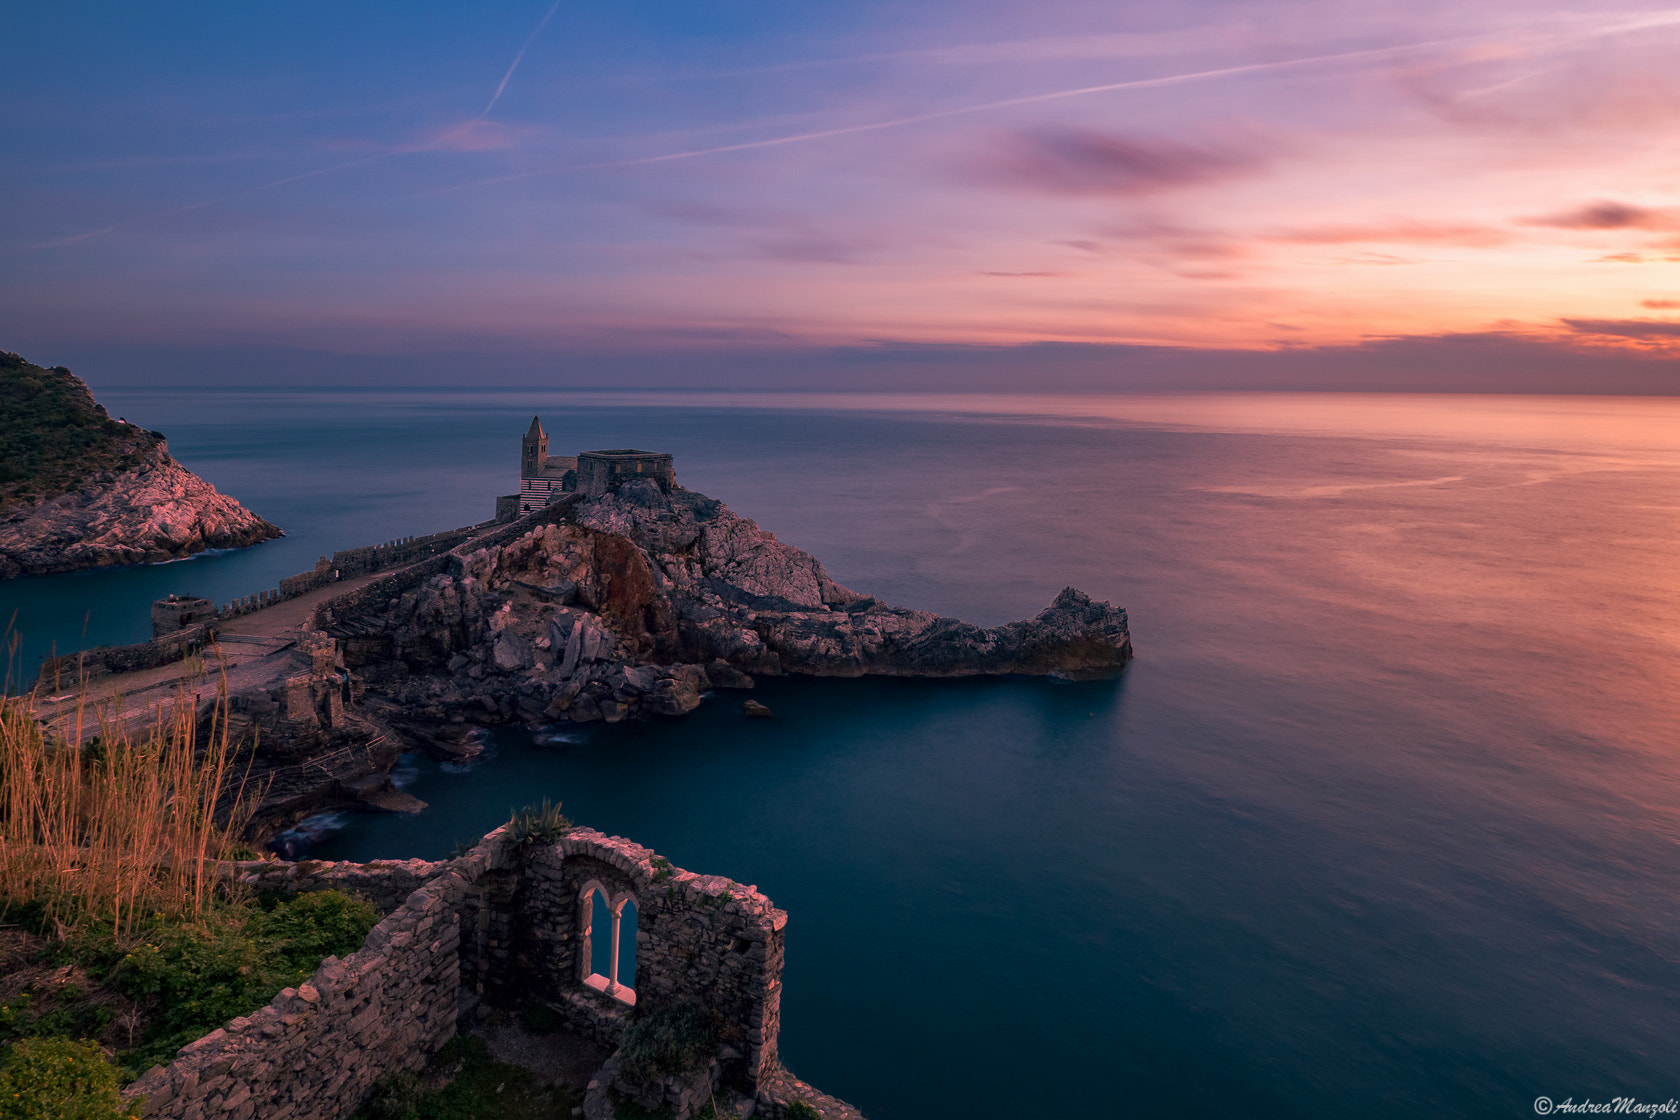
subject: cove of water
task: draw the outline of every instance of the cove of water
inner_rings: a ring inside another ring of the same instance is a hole
[[[790,913],[781,1052],[792,1070],[877,1117],[1533,1115],[1534,1098],[1680,1097],[1680,824],[1680,673],[1680,407],[1669,401],[1314,396],[1045,399],[279,392],[101,395],[111,409],[165,431],[183,462],[289,531],[285,541],[173,565],[0,583],[0,612],[18,611],[28,650],[144,639],[147,600],[172,590],[228,598],[264,588],[336,548],[479,521],[512,486],[519,433],[540,410],[556,451],[632,445],[675,452],[679,479],[821,557],[837,580],[864,592],[988,625],[1034,614],[1066,583],[1129,607],[1138,659],[1119,682],[765,680],[755,693],[778,718],[749,722],[725,694],[685,719],[567,729],[555,742],[500,728],[484,761],[463,770],[416,759],[408,789],[432,806],[420,816],[354,816],[317,848],[325,858],[438,857],[547,795],[582,823],[643,842],[681,866],[754,884]]]

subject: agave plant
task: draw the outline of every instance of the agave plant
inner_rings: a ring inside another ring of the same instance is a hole
[[[546,797],[540,806],[532,805],[512,811],[508,822],[509,838],[517,846],[551,842],[565,835],[572,827],[572,822],[561,813],[561,802],[551,802]]]

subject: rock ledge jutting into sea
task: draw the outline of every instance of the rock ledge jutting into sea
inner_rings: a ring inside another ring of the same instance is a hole
[[[835,583],[819,561],[703,495],[677,488],[666,494],[651,482],[632,482],[500,545],[456,552],[451,570],[428,578],[422,586],[363,608],[337,611],[327,631],[346,641],[346,662],[407,711],[439,716],[468,707],[494,718],[590,720],[680,714],[697,706],[705,689],[751,687],[753,675],[945,677],[1022,674],[1084,679],[1116,675],[1133,656],[1125,611],[1068,587],[1034,618],[986,629],[929,612],[888,605]]]

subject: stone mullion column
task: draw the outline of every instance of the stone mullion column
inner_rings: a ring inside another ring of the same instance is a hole
[[[626,900],[621,899],[618,903],[610,907],[612,918],[610,971],[608,975],[609,981],[609,992],[615,992],[619,987],[619,969],[621,922],[623,908]]]

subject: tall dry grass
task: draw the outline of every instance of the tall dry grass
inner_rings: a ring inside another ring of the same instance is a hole
[[[190,920],[203,918],[219,890],[214,862],[228,856],[249,816],[250,804],[234,764],[236,747],[229,734],[225,681],[217,690],[202,743],[193,696],[182,687],[171,702],[151,710],[137,731],[116,716],[114,707],[90,710],[81,702],[62,726],[43,728],[34,695],[0,700],[0,896],[8,905],[39,904],[50,921],[68,929],[102,923],[120,937],[151,915]],[[98,731],[84,743],[84,730]]]

